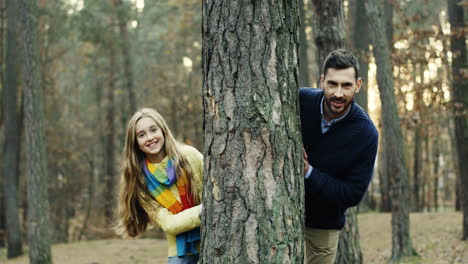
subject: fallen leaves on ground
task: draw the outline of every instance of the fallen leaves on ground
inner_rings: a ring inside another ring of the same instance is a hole
[[[412,242],[420,257],[405,259],[401,264],[454,264],[458,263],[463,264],[468,263],[468,241],[460,241],[462,229],[462,214],[458,212],[446,212],[442,213],[412,213],[410,220]],[[53,245],[52,250],[54,264],[144,264],[167,263],[167,250],[166,239],[136,239],[132,240],[114,239],[112,240],[95,240]],[[365,264],[386,264],[391,254],[391,215],[387,213],[366,213],[358,215],[361,248],[362,248]],[[23,256],[6,262],[6,264],[29,264],[27,253]],[[0,263],[4,261],[5,250],[0,250]]]

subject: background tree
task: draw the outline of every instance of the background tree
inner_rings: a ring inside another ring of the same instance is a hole
[[[201,263],[299,263],[303,261],[303,227],[304,206],[303,202],[302,145],[299,126],[297,81],[298,67],[298,8],[295,0],[276,3],[265,1],[244,2],[204,0],[203,5],[203,99],[205,123],[204,130],[205,156],[202,239]]]
[[[18,17],[17,12],[18,9],[16,0],[9,0],[7,12],[7,39],[6,62],[6,75],[2,97],[3,113],[5,120],[5,141],[3,159],[3,173],[4,177],[3,190],[5,197],[5,212],[4,216],[7,230],[8,258],[16,257],[22,254],[22,246],[19,216],[18,188],[19,170],[19,145],[20,128],[18,124],[17,103],[17,53],[16,49],[17,45],[17,28],[16,26]]]
[[[312,0],[316,16],[314,20],[314,38],[317,51],[316,61],[318,65],[322,65],[323,62],[330,51],[344,47],[345,33],[343,0],[332,0],[328,1]],[[321,66],[319,68],[319,73],[317,87],[319,87],[319,83],[321,70]]]
[[[300,21],[299,34],[299,84],[300,87],[306,87],[310,86],[309,74],[308,65],[309,61],[308,57],[308,48],[306,27],[305,10],[304,0],[298,0],[299,10]]]
[[[455,119],[455,137],[458,162],[459,174],[461,185],[461,203],[463,214],[463,229],[462,240],[468,239],[468,165],[466,161],[468,160],[468,135],[467,131],[468,127],[468,80],[466,42],[466,24],[461,0],[448,0],[448,7],[451,30],[451,49],[453,57],[452,62],[452,83],[453,97],[452,101]]]
[[[317,16],[314,31],[315,41],[318,57],[317,64],[321,74],[322,65],[326,57],[330,52],[339,48],[344,48],[345,44],[345,23],[343,1],[314,1],[313,2],[315,8],[313,13]],[[340,233],[336,263],[362,263],[362,254],[359,242],[359,236],[358,225],[356,216],[357,212],[357,208],[351,208],[347,210],[347,218],[344,229]]]
[[[386,37],[383,16],[383,2],[366,0],[366,9],[369,21],[373,26],[371,30],[373,50],[377,66],[377,78],[382,106],[382,117],[384,134],[385,150],[385,156],[387,160],[386,167],[391,178],[392,220],[392,254],[390,262],[399,262],[402,257],[415,255],[410,236],[409,223],[408,186],[408,179],[406,165],[404,158],[400,152],[404,147],[402,134],[400,128],[400,124],[393,87],[392,69]]]
[[[22,77],[25,96],[24,111],[25,115],[24,120],[25,131],[26,135],[25,144],[28,148],[26,155],[26,164],[28,179],[27,183],[28,197],[28,230],[29,252],[30,263],[35,264],[44,264],[51,263],[51,254],[48,233],[48,221],[49,205],[48,196],[47,161],[45,147],[44,123],[43,94],[39,65],[39,56],[37,32],[37,23],[38,13],[36,1],[18,0],[18,8],[20,20],[19,35],[21,40],[22,68]]]

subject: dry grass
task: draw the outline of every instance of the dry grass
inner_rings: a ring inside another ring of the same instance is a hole
[[[54,245],[52,249],[54,264],[149,264],[166,263],[166,241],[157,239],[138,239],[136,240],[105,240],[87,241],[65,244]],[[468,263],[468,242],[460,242],[462,217],[461,213],[419,213],[411,215],[411,233],[414,245],[421,257],[407,260],[403,263],[440,264]],[[361,245],[363,252],[365,264],[379,264],[387,263],[391,253],[391,237],[390,214],[374,213],[359,214],[359,225],[361,237]],[[6,262],[6,264],[28,264],[27,255]],[[5,261],[0,250],[0,262]]]

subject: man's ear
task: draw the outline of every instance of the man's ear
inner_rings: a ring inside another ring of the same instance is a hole
[[[358,94],[362,85],[362,78],[361,80],[360,76],[356,82],[356,86],[357,88],[355,93],[357,94],[357,92]]]
[[[320,87],[319,88],[323,89],[324,85],[324,76],[325,75],[321,74],[320,79]]]

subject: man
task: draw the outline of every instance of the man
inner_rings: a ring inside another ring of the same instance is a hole
[[[362,82],[359,76],[359,65],[356,57],[347,50],[339,49],[330,53],[325,60],[320,81],[321,89],[307,88],[301,88],[299,94],[302,131],[305,153],[304,158],[307,171],[305,178],[305,221],[306,259],[305,263],[322,264],[333,264],[336,256],[339,234],[345,223],[345,209],[358,205],[366,191],[372,175],[378,144],[378,132],[368,115],[359,105],[354,102],[354,96],[359,92]]]

